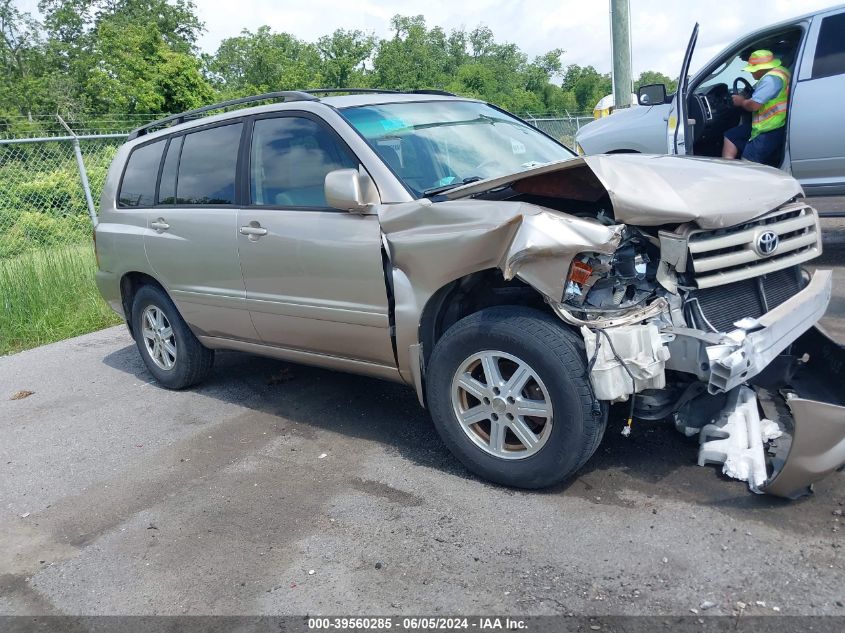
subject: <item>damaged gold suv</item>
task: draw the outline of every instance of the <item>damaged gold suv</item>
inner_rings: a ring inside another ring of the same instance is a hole
[[[699,463],[722,462],[726,473],[748,481],[752,490],[794,497],[845,461],[845,409],[832,399],[842,397],[843,351],[814,327],[830,300],[831,272],[800,268],[822,251],[819,223],[796,181],[781,171],[749,163],[666,156],[608,155],[579,158],[555,140],[493,105],[436,92],[346,91],[278,92],[219,104],[164,119],[135,131],[114,158],[102,196],[96,235],[99,288],[109,304],[125,318],[147,368],[162,385],[177,390],[197,383],[210,372],[215,349],[233,349],[406,383],[415,389],[448,447],[471,471],[500,484],[536,489],[562,481],[583,466],[602,440],[611,403],[620,403],[627,420],[664,419],[700,442]]]

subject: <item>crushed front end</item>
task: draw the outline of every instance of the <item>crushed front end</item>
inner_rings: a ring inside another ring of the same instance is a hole
[[[752,490],[791,498],[805,494],[816,481],[845,464],[845,351],[815,326],[825,312],[831,296],[831,271],[806,272],[801,265],[821,254],[821,232],[816,212],[798,198],[765,215],[730,226],[702,228],[698,221],[642,228],[627,225],[615,254],[581,253],[572,260],[562,301],[550,303],[560,318],[581,330],[585,341],[591,379],[598,400],[630,403],[630,418],[662,419],[672,416],[679,431],[700,440],[699,464],[721,463],[727,475],[747,481]]]

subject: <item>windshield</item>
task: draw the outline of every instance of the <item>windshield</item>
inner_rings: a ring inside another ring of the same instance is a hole
[[[431,195],[468,182],[506,175],[543,164],[572,158],[574,154],[535,129],[486,104],[463,101],[428,101],[424,102],[398,103],[346,108],[341,113],[367,141],[410,190],[417,196]]]
[[[755,85],[755,80],[751,74],[744,70],[747,62],[738,56],[734,56],[721,64],[702,81],[696,90],[697,94],[703,92],[714,85],[722,83],[732,87],[735,77],[744,77],[751,85]]]

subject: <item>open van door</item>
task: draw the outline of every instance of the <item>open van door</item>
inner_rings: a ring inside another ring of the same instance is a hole
[[[700,25],[696,22],[686,50],[678,81],[678,89],[668,115],[667,138],[667,149],[669,154],[686,154],[685,138],[690,135],[690,125],[687,115],[687,96],[689,80],[689,68],[692,56],[697,40]]]

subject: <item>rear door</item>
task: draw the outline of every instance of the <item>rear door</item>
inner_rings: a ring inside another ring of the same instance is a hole
[[[815,17],[811,28],[789,110],[789,144],[792,173],[801,183],[808,195],[845,195],[845,125],[843,121],[843,98],[845,94],[845,10],[839,8]]]
[[[377,215],[351,213],[328,207],[323,193],[326,173],[340,168],[359,168],[359,160],[331,127],[314,114],[294,112],[255,118],[251,123],[249,148],[244,151],[244,166],[248,203],[238,212],[239,249],[250,313],[262,341],[270,345],[370,362],[395,367],[388,320],[388,304],[382,256],[381,233]]]
[[[257,337],[246,307],[244,283],[238,258],[236,180],[240,141],[244,125],[242,121],[228,121],[169,138],[159,178],[156,206],[148,211],[148,228],[145,239],[148,260],[157,277],[177,305],[183,317],[199,335],[256,341]]]

